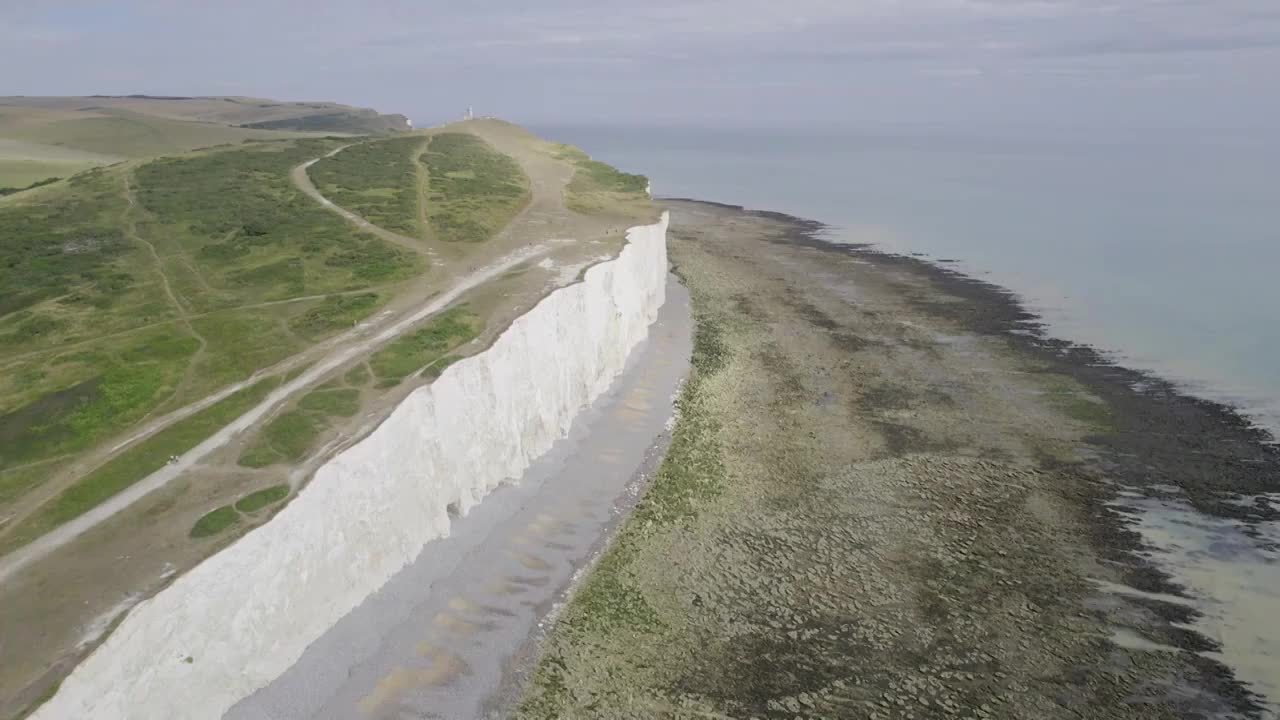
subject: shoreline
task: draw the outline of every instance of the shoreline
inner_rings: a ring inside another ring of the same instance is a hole
[[[947,314],[981,332],[999,336],[1018,349],[1071,376],[1107,403],[1117,427],[1090,435],[1085,442],[1102,452],[1098,466],[1115,486],[1089,499],[1095,550],[1109,562],[1125,569],[1124,584],[1147,595],[1147,607],[1171,624],[1167,645],[1199,653],[1227,650],[1196,631],[1205,605],[1216,603],[1215,597],[1199,597],[1178,578],[1178,569],[1150,559],[1153,543],[1137,529],[1144,514],[1164,512],[1164,508],[1141,508],[1143,502],[1188,504],[1194,513],[1244,524],[1246,536],[1259,524],[1280,521],[1280,446],[1272,433],[1233,406],[1191,394],[1153,372],[1126,367],[1096,348],[1053,336],[1040,316],[1027,309],[1019,295],[997,284],[972,277],[925,258],[888,252],[867,244],[851,245],[824,240],[825,224],[770,211],[758,211],[762,215],[803,227],[803,234],[791,243],[841,250],[885,268],[906,267],[925,276],[972,307],[961,308],[945,303],[927,303],[932,311]],[[1217,680],[1213,689],[1242,711],[1261,714],[1268,708],[1280,708],[1280,695],[1248,697],[1254,692],[1230,665],[1201,656],[1204,675]],[[1249,505],[1238,500],[1251,497],[1259,499]],[[1197,603],[1199,607],[1180,604],[1179,599]],[[1176,625],[1194,629],[1171,629]]]
[[[933,458],[991,458],[1016,473],[1033,468],[1025,484],[1063,507],[1055,516],[1060,540],[1041,546],[1039,563],[1083,568],[1067,572],[1009,561],[1005,551],[980,557],[980,570],[1051,588],[1056,601],[1040,597],[1039,628],[1019,629],[1023,649],[1039,647],[1065,663],[1059,692],[1098,706],[1093,717],[1119,717],[1146,706],[1136,717],[1268,716],[1280,695],[1268,683],[1277,663],[1265,640],[1243,647],[1241,631],[1263,635],[1267,603],[1280,585],[1247,586],[1252,561],[1267,562],[1280,543],[1266,539],[1280,513],[1280,451],[1271,435],[1233,408],[1187,394],[1153,373],[1123,367],[1095,349],[1059,339],[1010,291],[925,259],[826,240],[824,223],[726,204],[660,198],[693,225],[674,222],[673,262],[695,262],[694,278],[685,278],[694,295],[699,337],[717,312],[716,333],[735,335],[735,341],[715,339],[737,359],[754,343],[744,326],[793,337],[795,341],[828,343],[827,360],[810,360],[784,342],[759,355],[735,396],[775,382],[803,396],[830,387],[789,412],[802,414],[843,401],[858,417],[841,421],[855,434],[868,431],[882,436],[846,467],[878,466],[876,478],[921,461],[927,478]],[[714,644],[733,641],[742,628],[715,630],[704,606],[711,588],[689,568],[662,566],[661,551],[700,538],[695,556],[740,552],[706,535],[747,509],[791,526],[806,519],[762,498],[779,491],[775,480],[751,492],[719,489],[689,516],[655,530],[638,520],[669,499],[673,479],[661,475],[622,532],[622,540],[579,590],[553,634],[517,717],[542,718],[601,703],[625,714],[641,703],[678,703],[710,712],[766,713],[835,707],[849,699],[845,684],[788,695],[781,686],[766,706],[759,686],[674,679],[696,672],[722,674],[740,660],[730,653],[704,658]],[[956,445],[954,430],[918,421],[951,415],[972,398],[936,390],[958,388],[1046,410],[1034,423],[997,407],[985,416],[959,415],[1004,442],[1051,441],[1020,457],[976,442]],[[788,437],[786,414],[756,419],[761,400],[730,398],[723,389],[709,394],[715,403],[750,402],[749,413],[720,411],[721,423],[765,427],[772,449],[744,448],[758,458],[728,476],[769,466],[771,452],[798,459],[814,452],[832,462],[850,449],[828,443],[795,455],[809,443],[802,434]],[[597,630],[601,604],[639,596],[652,611],[613,621],[652,641],[618,645]],[[664,628],[684,626],[707,633],[677,669],[651,670],[652,652],[684,641]],[[831,386],[826,365],[849,358],[898,383]],[[796,578],[779,574],[775,548],[755,546],[768,562],[726,570],[731,584],[760,575],[784,586]],[[1008,363],[979,370],[1013,374],[968,384],[959,376],[972,354]],[[757,632],[805,668],[825,649],[785,647],[786,638],[772,639],[772,620]],[[980,521],[981,534],[1034,528],[1016,514]],[[921,319],[953,330],[934,345],[913,339]],[[726,462],[733,464],[736,431],[713,434]],[[762,596],[730,597],[736,613],[761,611]],[[1001,611],[962,603],[956,608],[989,623]],[[1123,692],[1096,675],[1149,679]],[[622,700],[592,677],[615,675],[629,699]],[[842,576],[805,574],[817,594]],[[887,340],[866,333],[889,322],[904,334]],[[897,578],[909,588],[933,587],[929,574]],[[802,685],[811,682],[785,665],[769,670]],[[1047,380],[1068,386],[1035,391],[1030,402],[1017,395]],[[975,471],[979,488],[996,481],[983,460]],[[707,347],[695,347],[695,375],[724,371],[698,363]],[[864,601],[855,598],[851,622],[869,622]],[[978,656],[1001,655],[988,641],[973,640]],[[861,308],[859,281],[873,284],[870,306]],[[933,522],[895,507],[903,523]],[[845,669],[867,661],[861,651],[844,657]],[[1017,699],[995,716],[1021,717]],[[996,597],[1021,597],[1000,579]],[[1031,673],[1009,657],[995,667]],[[818,481],[829,469],[797,477],[803,484]],[[1215,598],[1218,579],[1234,594]],[[936,369],[921,376],[912,357]],[[889,679],[887,698],[898,697],[897,680]],[[823,424],[800,424],[821,438]],[[1185,524],[1203,537],[1179,535]],[[1056,422],[1080,429],[1064,435]]]
[[[1080,361],[1113,367],[1127,374],[1133,383],[1149,383],[1160,386],[1161,394],[1173,394],[1188,402],[1206,406],[1206,411],[1220,415],[1224,423],[1245,427],[1260,443],[1280,446],[1280,416],[1276,416],[1274,427],[1267,422],[1269,415],[1260,411],[1256,417],[1243,405],[1250,399],[1233,391],[1216,389],[1208,381],[1192,377],[1172,379],[1159,371],[1132,364],[1123,352],[1057,336],[1040,311],[1031,309],[1029,299],[995,281],[985,280],[950,266],[962,263],[963,259],[955,257],[935,257],[922,253],[907,253],[887,249],[873,243],[849,243],[823,237],[836,228],[832,225],[783,212],[750,208],[732,203],[679,196],[660,196],[654,199],[660,202],[688,202],[767,217],[806,228],[812,235],[811,241],[835,248],[855,248],[866,255],[892,259],[895,264],[908,265],[964,281],[995,295],[1007,295],[1037,339],[1087,355]]]
[[[1138,529],[1145,515],[1166,512],[1183,503],[1194,513],[1242,525],[1245,536],[1256,536],[1259,524],[1280,522],[1280,440],[1236,406],[1192,394],[1152,371],[1127,367],[1101,349],[1052,335],[1048,325],[1012,290],[947,267],[947,262],[887,251],[870,244],[846,244],[825,239],[827,224],[774,211],[762,211],[718,203],[706,203],[784,222],[799,229],[786,243],[842,251],[886,269],[907,268],[930,279],[946,292],[962,299],[967,307],[924,301],[932,312],[947,315],[981,333],[1002,337],[1019,351],[1037,358],[1055,371],[1066,372],[1107,403],[1116,426],[1085,438],[1101,455],[1096,461],[1113,486],[1091,499],[1095,550],[1109,562],[1125,568],[1125,585],[1148,595],[1148,607],[1170,623],[1190,629],[1170,631],[1169,645],[1199,653],[1223,652],[1219,643],[1198,633],[1206,604],[1219,602],[1211,595],[1199,598],[1179,576],[1178,569],[1149,558],[1162,550]],[[1273,681],[1272,694],[1249,699],[1250,690],[1230,665],[1204,657],[1203,672],[1221,682],[1214,689],[1238,703],[1238,709],[1262,714],[1269,707],[1280,714],[1280,681]],[[1256,537],[1264,547],[1274,542]],[[1189,600],[1198,606],[1184,605],[1177,600]]]

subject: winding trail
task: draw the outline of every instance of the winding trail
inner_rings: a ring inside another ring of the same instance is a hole
[[[134,334],[145,330],[182,322],[181,317],[148,323],[109,333],[98,335],[79,341],[7,356],[0,360],[0,368],[20,360],[44,354],[60,354],[72,349],[101,342],[103,340]],[[401,283],[381,284],[350,290],[331,292],[224,307],[202,312],[188,314],[187,319],[193,320],[221,313],[262,308],[324,299],[333,296],[343,296],[385,290]]]
[[[191,313],[173,290],[162,260],[154,244],[137,231],[137,225],[133,218],[133,214],[137,206],[133,189],[129,179],[129,174],[124,174],[123,179],[124,191],[127,207],[122,217],[125,233],[128,238],[145,246],[154,261],[157,273],[168,298],[178,316],[178,323],[185,328],[188,333],[198,341],[199,346],[187,362],[186,369],[182,377],[168,397],[161,406],[178,397],[190,386],[196,369],[204,358],[208,348],[208,341],[195,327],[191,320]]]
[[[37,562],[151,493],[161,488],[264,417],[293,394],[317,382],[332,371],[359,355],[371,353],[420,321],[444,309],[464,293],[498,277],[514,267],[554,249],[554,241],[525,244],[471,271],[448,278],[432,272],[433,279],[449,286],[438,294],[426,295],[434,288],[420,287],[423,297],[406,299],[413,304],[430,297],[425,304],[372,318],[351,330],[327,340],[273,366],[259,370],[246,379],[224,387],[202,399],[148,422],[111,446],[74,465],[72,481],[113,458],[118,452],[216,403],[270,375],[293,370],[311,363],[307,369],[269,394],[262,402],[180,457],[178,461],[155,472],[84,513],[0,558],[0,584],[33,562]],[[301,191],[358,226],[386,240],[428,256],[435,255],[422,242],[385,230],[342,208],[320,194],[305,172],[307,167],[342,150],[348,145],[295,167],[290,176]],[[0,536],[20,525],[22,517],[35,510],[29,508],[22,516],[7,517]],[[164,287],[181,314],[182,323],[190,319],[164,279]],[[160,262],[153,246],[145,242],[154,258]],[[522,212],[513,223],[526,216]]]
[[[348,144],[340,147],[324,155],[301,164],[292,170],[291,179],[297,188],[323,206],[338,214],[358,228],[387,241],[434,260],[438,259],[437,254],[430,249],[424,241],[393,232],[372,223],[361,216],[336,204],[320,193],[307,172],[310,167],[321,160],[331,157],[352,146]]]
[[[46,556],[150,493],[163,487],[206,456],[261,419],[276,406],[297,392],[321,380],[329,373],[359,355],[370,353],[422,320],[444,309],[465,292],[496,278],[508,270],[551,249],[549,242],[515,252],[494,263],[461,277],[453,286],[413,313],[402,316],[378,330],[358,328],[343,335],[340,342],[305,371],[272,392],[259,404],[180,457],[178,461],[155,472],[81,515],[0,559],[0,584],[24,567]],[[253,377],[231,386],[156,421],[146,434],[151,434],[224,398],[260,378],[261,371]],[[134,440],[128,440],[112,449],[122,448]]]

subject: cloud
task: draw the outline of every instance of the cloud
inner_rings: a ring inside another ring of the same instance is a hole
[[[1259,117],[1280,115],[1265,98],[1255,98],[1261,78],[1280,73],[1280,4],[1270,0],[909,0],[625,0],[477,0],[470,2],[387,0],[353,3],[312,0],[227,0],[221,3],[67,0],[57,3],[15,3],[0,7],[0,64],[25,70],[0,77],[0,93],[221,92],[336,99],[425,114],[476,98],[518,115],[566,112],[604,117],[650,112],[683,113],[699,118],[748,113],[760,122],[791,116],[787,103],[820,103],[853,122],[873,110],[919,113],[945,96],[956,111],[994,113],[1066,89],[1094,96],[1054,110],[1070,116],[1079,104],[1104,105],[1136,85],[1172,94],[1150,104],[1150,115],[1177,106],[1204,115],[1230,90]]]

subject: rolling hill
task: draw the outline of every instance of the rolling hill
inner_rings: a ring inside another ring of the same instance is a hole
[[[126,160],[179,153],[198,148],[261,139],[280,139],[320,134],[376,134],[409,129],[408,120],[401,115],[382,115],[373,110],[323,102],[288,102],[240,97],[85,96],[81,97],[0,97],[0,188],[20,188],[50,177],[65,177],[88,168]]]

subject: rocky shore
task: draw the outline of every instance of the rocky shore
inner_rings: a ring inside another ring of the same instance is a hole
[[[1256,628],[1257,643],[1235,642],[1243,627],[1210,616],[1263,608],[1277,588],[1224,581],[1239,572],[1229,551],[1206,549],[1216,583],[1244,589],[1212,609],[1161,548],[1145,517],[1175,503],[1250,553],[1270,553],[1280,479],[1280,453],[1267,434],[1230,409],[1184,395],[1165,381],[1112,364],[1096,351],[1056,340],[1006,291],[922,260],[826,242],[816,222],[708,203],[672,200],[671,258],[691,293],[696,330],[693,363],[667,459],[635,512],[560,616],[514,715],[524,718],[634,717],[833,718],[1160,718],[1269,716],[1267,677],[1280,674],[1265,628]]]

